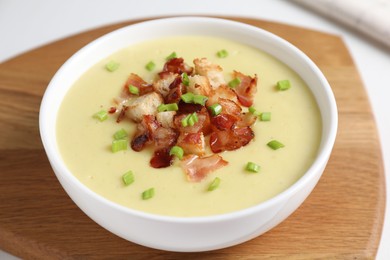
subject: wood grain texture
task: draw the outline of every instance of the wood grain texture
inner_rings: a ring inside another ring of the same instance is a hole
[[[286,257],[296,259],[374,259],[378,246],[383,222],[385,199],[385,190],[383,166],[377,132],[370,106],[358,73],[345,45],[339,37],[306,29],[258,20],[233,19],[260,27],[281,36],[305,52],[321,69],[330,83],[335,94],[339,112],[339,130],[335,146],[325,173],[312,193],[302,206],[285,221],[269,232],[244,244],[221,250],[199,253],[175,253],[151,249],[128,242],[108,232],[89,219],[68,197],[56,179],[41,145],[38,126],[39,105],[43,94],[51,78],[60,66],[76,51],[91,41],[104,34],[134,22],[128,22],[97,29],[64,39],[31,51],[0,64],[0,248],[25,259],[71,259],[75,258],[108,259],[181,259],[185,257],[192,259],[278,259]]]

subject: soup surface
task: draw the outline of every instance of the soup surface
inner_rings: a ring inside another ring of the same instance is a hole
[[[121,205],[141,211],[163,215],[188,217],[220,214],[250,207],[271,198],[286,189],[299,179],[309,167],[316,156],[321,136],[321,117],[315,101],[310,91],[301,78],[292,70],[271,56],[252,47],[224,39],[199,36],[182,36],[161,39],[130,46],[102,60],[84,73],[74,84],[67,94],[60,108],[57,123],[57,134],[58,144],[62,157],[73,174],[90,189],[104,197]],[[146,81],[151,82],[164,65],[166,56],[175,51],[178,57],[183,57],[186,63],[193,67],[192,61],[196,58],[206,57],[223,68],[226,82],[232,79],[231,73],[236,70],[248,75],[258,74],[257,91],[253,106],[260,112],[271,112],[271,121],[256,121],[252,128],[256,135],[249,144],[237,150],[219,153],[229,164],[209,174],[200,182],[189,182],[177,159],[171,167],[160,169],[150,168],[151,151],[147,149],[140,152],[133,151],[130,147],[126,150],[113,153],[110,148],[114,133],[122,128],[126,129],[131,137],[135,130],[135,124],[126,119],[117,124],[115,115],[102,122],[92,117],[98,110],[111,108],[113,99],[119,95],[130,73],[136,73]],[[122,175],[129,170],[133,171],[135,180],[131,185],[125,186],[122,180]],[[285,91],[278,91],[275,86],[277,81],[287,79],[291,82],[291,88]],[[244,169],[248,161],[254,162],[262,167],[258,173],[250,173]],[[286,146],[275,151],[266,145],[273,138],[281,142]],[[141,192],[154,187],[155,193],[152,199],[142,200]],[[113,60],[120,64],[119,68],[113,72],[106,71],[105,65]],[[215,177],[219,177],[221,181],[219,187],[212,191],[206,190]],[[157,67],[152,71],[146,70],[144,65],[153,60]],[[215,54],[221,49],[226,49],[229,54],[224,58],[220,58]]]

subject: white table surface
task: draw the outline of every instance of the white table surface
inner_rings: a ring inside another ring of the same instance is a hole
[[[388,78],[390,74],[390,50],[379,45],[365,36],[335,22],[329,20],[288,1],[278,0],[201,0],[193,1],[167,0],[163,1],[149,0],[97,0],[93,1],[71,0],[62,1],[56,0],[0,0],[0,62],[4,61],[41,45],[87,30],[109,24],[136,19],[168,15],[214,15],[237,16],[262,19],[295,25],[339,35],[343,38],[356,64],[366,88],[372,106],[378,129],[382,146],[387,186],[389,187],[390,181],[390,82]],[[385,222],[377,259],[390,259],[390,189],[388,189]],[[0,259],[15,259],[14,257],[0,250]]]

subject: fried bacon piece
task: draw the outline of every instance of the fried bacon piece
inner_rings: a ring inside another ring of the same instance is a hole
[[[171,83],[180,75],[173,73],[169,72],[165,72],[161,74],[160,78],[156,79],[153,83],[153,87],[156,92],[161,94],[164,98],[169,92]]]
[[[190,66],[185,63],[183,58],[173,58],[169,60],[164,64],[164,65],[162,73],[159,74],[160,78],[166,73],[164,72],[169,72],[178,74],[187,73],[187,75],[191,75],[193,71],[193,67]]]
[[[172,82],[169,86],[169,89],[167,94],[164,98],[164,102],[167,104],[168,103],[178,103],[180,100],[183,93],[184,93],[185,87],[182,83],[182,79],[181,76],[177,76]]]
[[[245,106],[246,107],[250,107],[253,103],[254,95],[256,94],[257,90],[257,76],[256,74],[253,78],[249,76],[245,75],[240,72],[234,71],[233,74],[233,78],[238,78],[242,81],[241,82],[238,86],[234,88],[234,90],[241,105]]]
[[[181,167],[185,172],[189,181],[194,182],[198,182],[205,178],[209,173],[214,171],[228,164],[228,162],[224,160],[220,155],[214,154],[210,156],[204,157],[200,157],[196,155],[191,154],[184,157],[181,162]]]
[[[152,84],[149,84],[141,78],[141,77],[134,73],[131,73],[123,86],[122,91],[119,96],[119,97],[115,98],[114,101],[117,104],[122,104],[126,102],[129,99],[133,97],[134,97],[138,96],[131,93],[130,94],[129,87],[130,85],[135,86],[139,91],[139,96],[141,96],[154,91],[153,86]]]
[[[210,145],[212,152],[217,153],[224,151],[230,151],[235,150],[239,148],[248,144],[254,137],[254,133],[249,126],[245,127],[235,127],[234,124],[231,129],[226,130],[222,130],[213,131],[210,136]]]
[[[150,165],[154,168],[164,168],[170,166],[173,162],[173,157],[169,154],[171,147],[175,145],[178,135],[172,128],[158,127],[154,132],[153,137],[155,145],[155,150],[153,156],[150,161]]]
[[[141,122],[137,124],[137,129],[135,134],[132,140],[131,141],[131,148],[135,151],[141,151],[147,144],[152,143],[154,134],[157,129],[159,128],[159,124],[153,115],[144,115]]]

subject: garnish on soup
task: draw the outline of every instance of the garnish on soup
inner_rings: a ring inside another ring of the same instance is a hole
[[[194,66],[190,66],[174,52],[166,58],[162,71],[156,73],[156,79],[150,85],[137,74],[131,73],[123,87],[122,92],[115,100],[118,113],[117,120],[119,124],[122,120],[130,120],[136,124],[136,131],[130,139],[130,146],[132,150],[139,152],[150,146],[153,150],[153,154],[150,160],[150,165],[154,168],[164,168],[172,165],[175,157],[180,160],[180,164],[186,174],[189,181],[197,182],[203,179],[207,174],[229,164],[218,153],[235,150],[245,146],[253,140],[254,134],[251,127],[255,122],[259,114],[242,112],[242,107],[251,107],[257,88],[257,76],[252,77],[237,71],[232,72],[232,80],[227,84],[224,78],[223,69],[218,65],[212,63],[205,58],[193,60]],[[118,151],[126,148],[123,144],[118,147],[113,147],[113,151]]]

